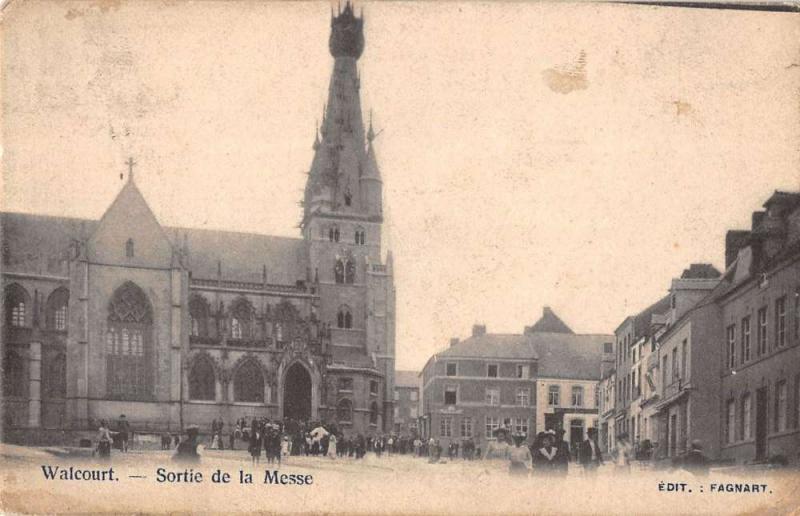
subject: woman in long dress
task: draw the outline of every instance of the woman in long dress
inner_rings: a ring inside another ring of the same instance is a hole
[[[335,459],[337,454],[337,440],[335,434],[331,434],[329,437],[327,456],[332,459]]]
[[[528,466],[532,461],[532,457],[530,451],[526,446],[521,446],[525,439],[525,434],[513,434],[514,447],[509,450],[509,473],[514,476],[527,476],[529,471]]]
[[[538,435],[532,456],[533,470],[534,474],[542,474],[546,475],[554,472],[557,465],[556,457],[558,450],[555,446],[554,433],[548,432],[543,432]]]

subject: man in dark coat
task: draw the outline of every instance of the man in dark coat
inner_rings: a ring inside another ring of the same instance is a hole
[[[581,443],[579,450],[579,461],[583,466],[585,472],[590,473],[596,472],[597,468],[603,463],[602,456],[597,440],[597,432],[596,428],[589,428],[588,433],[588,438]]]
[[[568,465],[570,458],[570,448],[569,443],[564,440],[563,438],[566,432],[562,429],[558,429],[555,433],[555,445],[557,449],[557,453],[555,458],[554,473],[562,476],[566,476],[568,472]]]

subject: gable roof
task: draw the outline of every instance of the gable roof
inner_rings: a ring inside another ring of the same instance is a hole
[[[599,380],[603,371],[603,345],[607,342],[613,342],[613,335],[578,335],[573,333],[551,332],[534,332],[521,335],[511,334],[486,334],[470,337],[437,354],[436,358],[470,358],[487,360],[496,359],[516,359],[528,361],[538,360],[538,376],[569,379],[582,379]]]
[[[189,265],[194,277],[214,280],[217,276],[217,262],[221,261],[223,278],[236,281],[261,282],[263,265],[267,266],[268,283],[294,284],[298,279],[305,279],[307,256],[304,239],[238,232],[165,227],[164,232],[172,244],[177,247],[182,246],[185,234],[189,250]],[[1,212],[0,217],[5,264],[3,270],[44,274],[65,274],[69,248],[72,242],[87,238],[94,233],[100,222],[96,220],[9,212]]]
[[[539,332],[560,333],[565,333],[572,334],[574,333],[553,311],[549,306],[544,306],[542,315],[538,321],[532,326],[525,328],[525,333]]]

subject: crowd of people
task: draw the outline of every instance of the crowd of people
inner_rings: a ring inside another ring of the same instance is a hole
[[[603,462],[603,454],[597,440],[597,429],[589,428],[587,439],[571,447],[564,437],[565,433],[562,429],[539,432],[529,443],[526,435],[513,433],[505,428],[498,429],[484,456],[481,449],[472,438],[449,442],[446,451],[438,439],[422,439],[415,434],[409,435],[384,434],[370,435],[341,431],[336,425],[315,421],[302,421],[291,419],[272,420],[263,417],[250,419],[242,418],[230,425],[225,434],[225,423],[220,419],[213,419],[205,444],[211,449],[224,450],[227,436],[227,449],[234,450],[244,444],[254,464],[260,463],[262,451],[268,463],[279,463],[288,456],[297,455],[362,459],[368,451],[379,457],[383,455],[410,455],[427,459],[429,463],[441,462],[442,458],[470,460],[485,458],[506,458],[509,462],[509,473],[515,476],[540,475],[567,476],[570,462],[578,463],[584,472],[592,475]],[[112,447],[126,453],[133,433],[126,418],[123,414],[113,427],[104,420],[100,422],[95,453],[102,458],[110,457]],[[161,450],[175,449],[177,459],[198,460],[201,441],[199,426],[191,425],[185,429],[185,438],[167,432],[161,435]],[[635,453],[624,434],[619,436],[612,456],[614,472],[627,473]],[[698,473],[708,472],[708,463],[698,442],[693,442],[691,448],[682,460],[681,466]]]

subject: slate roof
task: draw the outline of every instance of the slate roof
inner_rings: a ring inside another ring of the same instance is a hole
[[[542,316],[534,325],[525,329],[525,333],[536,332],[567,333],[571,334],[574,333],[552,310],[550,307],[544,307]]]
[[[177,228],[179,242],[175,242],[175,228],[165,228],[168,236],[174,244],[182,245],[184,233],[187,238],[189,253],[189,265],[193,277],[204,279],[216,279],[218,263],[221,260],[222,278],[229,280],[261,283],[263,266],[267,266],[267,283],[293,284],[298,280],[305,280],[307,265],[306,242],[300,238],[282,237],[238,232],[185,228]]]
[[[306,261],[305,242],[300,238],[281,237],[239,232],[164,227],[164,232],[174,245],[181,247],[185,233],[189,249],[189,264],[194,278],[215,279],[217,275],[217,264],[221,259],[223,279],[261,283],[263,265],[267,267],[267,279],[268,283],[293,284],[298,280],[306,278]],[[96,220],[18,213],[3,212],[1,216],[4,263],[4,270],[45,274],[66,274],[65,262],[71,242],[91,235],[100,223]]]
[[[613,342],[614,337],[610,335],[580,335],[572,333],[544,332],[536,332],[521,335],[509,334],[487,334],[470,337],[437,354],[437,358],[472,358],[488,360],[500,358],[538,361],[538,376],[571,379],[600,379],[602,374],[603,344],[607,342]]]
[[[395,373],[395,387],[408,387],[413,388],[418,387],[420,382],[419,375],[419,371],[397,370]]]
[[[670,310],[670,296],[666,295],[636,315],[634,317],[634,339],[637,340],[643,336],[649,336],[652,320],[652,316],[658,314],[664,314]]]

